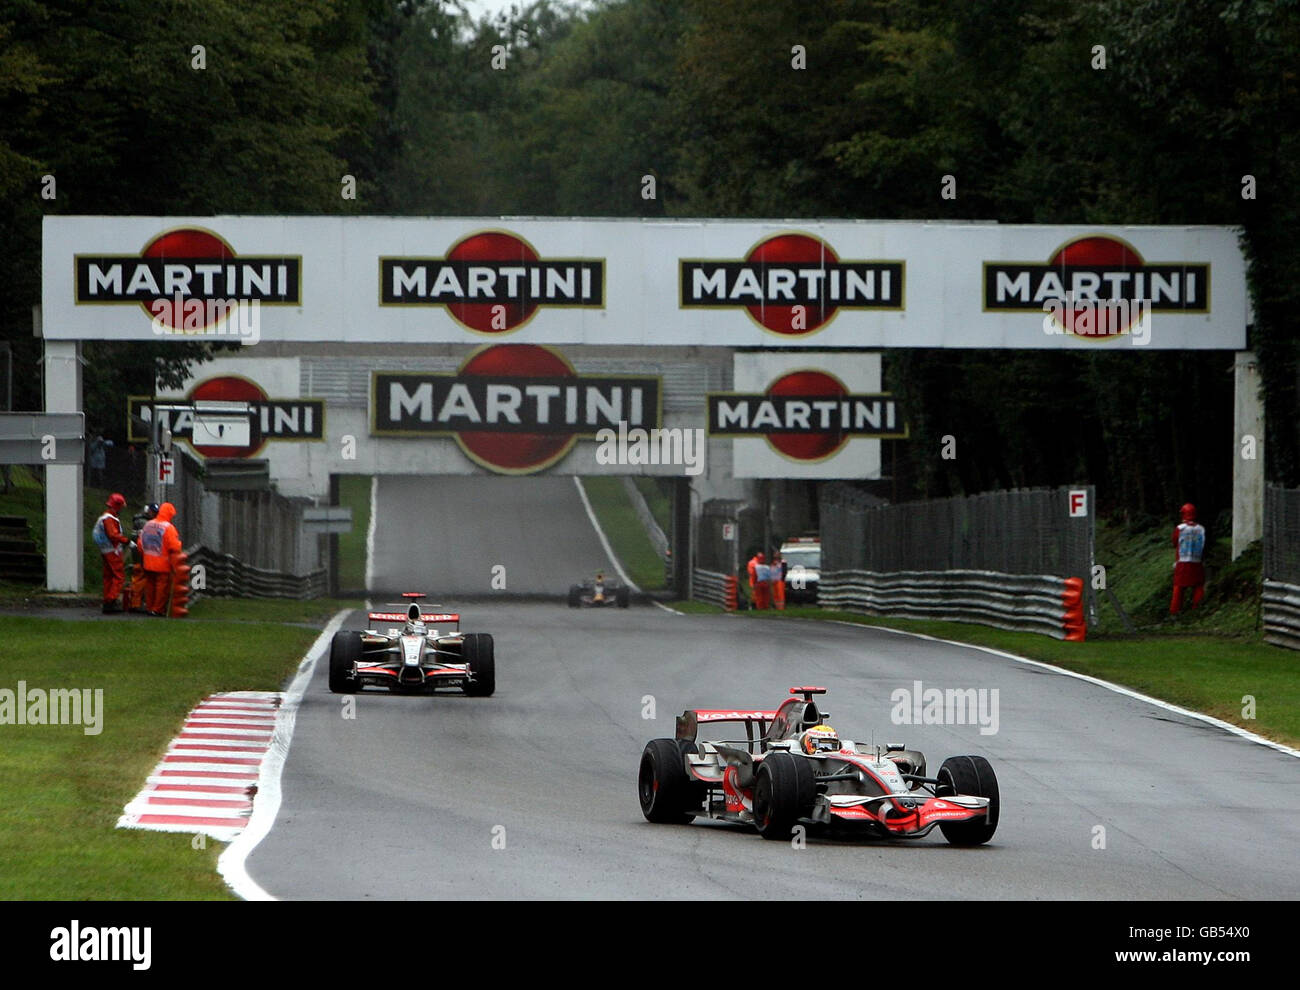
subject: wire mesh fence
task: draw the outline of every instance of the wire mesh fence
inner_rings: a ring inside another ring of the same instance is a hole
[[[877,505],[855,491],[828,487],[821,496],[820,515],[824,570],[929,571],[968,569],[1017,574],[1090,578],[1094,530],[1091,510],[1081,516],[1070,516],[1070,492],[1066,489],[1029,489],[1002,491],[930,501]],[[1092,489],[1084,490],[1091,509]]]
[[[1300,586],[1300,489],[1289,489],[1278,486],[1268,485],[1265,491],[1264,530],[1263,541],[1263,575],[1264,579]]]
[[[762,535],[762,512],[739,500],[713,499],[704,503],[696,532],[696,566],[725,574],[735,574],[760,546]]]
[[[204,487],[202,463],[179,448],[175,450],[175,482],[167,487],[164,498],[177,506],[175,523],[187,550],[202,547],[208,554],[229,558],[229,563],[258,571],[268,582],[280,574],[289,579],[303,576],[314,578],[309,587],[314,590],[327,565],[326,548],[329,542],[316,535],[305,533],[302,520],[304,503],[267,490],[210,492]],[[242,593],[258,594],[251,583]]]

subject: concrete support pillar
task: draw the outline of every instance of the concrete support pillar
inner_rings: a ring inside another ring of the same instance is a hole
[[[86,537],[83,522],[83,466],[79,464],[49,465],[45,467],[46,552],[47,588],[51,591],[80,592],[83,584],[83,544]],[[46,341],[44,345],[44,411],[48,413],[73,413],[82,411],[82,366],[80,341]]]
[[[1263,506],[1265,475],[1264,460],[1265,413],[1260,391],[1260,378],[1256,356],[1251,352],[1242,351],[1235,355],[1234,378],[1235,386],[1234,407],[1233,508],[1232,559],[1237,559],[1251,543],[1261,538],[1263,530]]]

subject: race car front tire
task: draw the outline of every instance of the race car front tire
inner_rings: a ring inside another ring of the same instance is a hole
[[[466,634],[462,644],[462,657],[468,666],[468,671],[472,679],[467,681],[464,687],[464,693],[468,696],[487,697],[494,693],[495,683],[494,639],[490,634]]]
[[[692,779],[685,768],[685,755],[697,752],[695,743],[673,739],[661,738],[649,741],[643,750],[638,777],[638,795],[643,815],[648,821],[658,824],[688,824],[696,817],[705,789],[701,783]]]
[[[580,606],[581,602],[581,598],[582,588],[577,585],[572,585],[569,590],[568,597],[568,606],[571,608],[576,608]]]
[[[616,589],[615,595],[617,607],[624,608],[629,607],[630,595],[630,589],[626,586],[621,586]]]
[[[935,794],[940,797],[950,794],[959,794],[990,798],[986,818],[958,822],[941,822],[940,828],[949,843],[960,846],[983,844],[991,838],[996,830],[1000,809],[999,787],[993,770],[987,759],[981,756],[958,756],[945,759],[936,777],[939,782]]]
[[[329,690],[334,693],[355,693],[359,688],[356,675],[356,663],[362,659],[362,645],[360,635],[354,631],[339,631],[334,636],[331,643],[329,662]]]
[[[784,752],[775,752],[767,756],[759,766],[755,776],[753,799],[754,822],[760,834],[766,839],[783,840],[789,838],[798,820],[811,815],[816,797],[816,788],[812,766],[807,760]]]

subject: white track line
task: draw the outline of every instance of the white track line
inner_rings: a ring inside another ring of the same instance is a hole
[[[372,475],[371,482],[369,506],[369,517],[367,525],[366,544],[365,584],[367,592],[371,589],[373,582],[374,539],[377,514],[377,499],[378,475]]]
[[[256,801],[247,825],[219,857],[217,866],[219,872],[235,894],[246,900],[276,900],[258,884],[246,872],[246,859],[269,832],[277,816],[281,802],[281,776],[291,741],[297,709],[313,674],[317,660],[322,656],[350,610],[344,609],[334,615],[306,654],[294,679],[285,693],[274,737],[261,767]]]
[[[620,578],[634,592],[642,594],[641,588],[629,578],[611,547],[591,506],[580,477],[574,474],[573,479],[582,504],[590,522],[607,556],[612,563]],[[680,611],[673,609],[658,602],[651,598],[650,602],[657,607],[672,614],[683,615]]]
[[[898,635],[912,637],[983,652],[991,655],[1047,670],[1093,684],[1114,692],[1225,730],[1246,740],[1273,749],[1290,756],[1300,758],[1300,751],[1260,736],[1233,724],[1202,713],[1193,711],[1141,693],[1114,683],[1044,662],[1038,661],[989,647],[948,640],[915,632],[842,620],[808,620],[813,621],[827,621],[860,629],[877,629]]]

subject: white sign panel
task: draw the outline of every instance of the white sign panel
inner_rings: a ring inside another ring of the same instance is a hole
[[[163,485],[171,485],[175,483],[175,462],[173,457],[164,455],[159,457],[158,466],[158,480]]]
[[[1069,517],[1074,518],[1087,517],[1088,513],[1087,494],[1087,489],[1082,490],[1070,490],[1068,493],[1068,509]]]
[[[768,478],[879,479],[881,467],[881,440],[854,436],[840,428],[846,405],[851,417],[860,405],[884,421],[886,397],[881,396],[881,359],[878,353],[835,352],[747,352],[734,355],[734,393],[710,395],[710,420],[719,419],[727,431],[768,429],[760,420],[765,417],[772,420],[772,432],[746,436],[733,434],[733,476],[737,478]],[[793,417],[802,421],[792,425],[806,427],[794,432],[786,431]],[[905,436],[905,424],[898,422],[893,436]],[[775,401],[783,395],[792,399],[786,403]],[[791,409],[793,402],[804,408]]]
[[[884,347],[1242,349],[1247,318],[1244,264],[1235,229],[1223,227],[1086,227],[907,222],[308,217],[45,217],[43,221],[43,333],[50,339],[147,339],[222,337],[253,346],[261,340],[481,344],[490,341],[547,344],[853,348]]]

